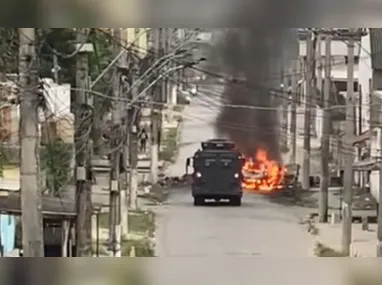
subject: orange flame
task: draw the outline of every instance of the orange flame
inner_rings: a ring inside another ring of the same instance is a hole
[[[248,158],[245,163],[242,169],[243,175],[244,176],[243,185],[242,185],[244,189],[261,193],[270,193],[274,191],[278,190],[282,188],[285,174],[285,168],[283,167],[277,162],[269,159],[267,152],[263,149],[258,149],[256,153],[255,158]]]

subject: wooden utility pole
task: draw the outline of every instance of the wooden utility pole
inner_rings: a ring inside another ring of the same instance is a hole
[[[306,88],[304,110],[304,143],[303,147],[304,149],[303,164],[303,168],[302,170],[303,174],[302,185],[303,189],[309,189],[310,185],[310,165],[311,143],[311,112],[313,91],[313,80],[315,73],[315,55],[316,39],[313,32],[311,32],[307,39],[307,61],[305,65],[306,81],[305,79]]]
[[[110,165],[110,182],[109,186],[110,196],[109,230],[109,238],[111,253],[110,255],[116,257],[121,257],[121,231],[120,192],[121,188],[120,183],[120,175],[119,171],[120,163],[120,156],[122,148],[122,141],[123,135],[122,135],[120,106],[121,78],[120,68],[116,64],[113,79],[113,87],[112,130],[110,135],[111,139],[110,150],[111,148]],[[121,50],[120,40],[121,38],[121,28],[115,28],[113,31],[114,42],[113,43],[113,56],[117,56]]]
[[[162,92],[161,83],[155,85],[155,88],[152,88],[152,97],[153,99],[151,111],[151,139],[150,162],[150,180],[153,185],[157,183],[158,177],[158,171],[159,149],[159,132],[161,125],[162,113],[161,111],[162,107],[160,103],[162,102]],[[152,30],[153,34],[154,44],[154,51],[153,62],[163,55],[163,51],[161,43],[162,32],[162,28],[156,28]]]
[[[352,140],[354,136],[353,128],[354,95],[354,34],[354,29],[351,29],[347,44],[348,52],[347,75],[346,121],[344,148],[345,152],[345,160],[343,181],[344,187],[343,193],[342,216],[342,252],[346,255],[350,255],[350,248],[352,237],[352,211],[353,189],[353,167],[354,157],[352,144]]]
[[[325,72],[323,104],[323,121],[322,125],[321,148],[321,167],[320,188],[319,211],[319,221],[322,223],[326,223],[328,220],[328,201],[329,173],[330,130],[331,123],[330,110],[329,111],[330,106],[331,76],[331,35],[326,35],[325,42]]]
[[[22,242],[24,257],[44,257],[43,219],[42,212],[42,190],[40,187],[40,145],[38,125],[39,96],[37,90],[38,82],[36,61],[35,28],[19,28],[19,35],[20,44],[19,53],[20,103],[20,136],[21,158],[20,177],[21,199],[21,208],[22,238]]]
[[[89,135],[91,127],[91,122],[92,112],[88,105],[88,100],[86,91],[89,87],[88,74],[88,55],[91,45],[83,44],[86,40],[87,28],[79,28],[77,31],[77,48],[80,48],[76,62],[76,82],[75,115],[75,140],[76,162],[76,207],[77,211],[76,232],[76,246],[77,250],[76,257],[92,257],[92,223],[91,219],[92,215],[92,203],[91,190],[92,184],[91,169],[89,157]]]
[[[291,98],[292,96],[291,103],[291,124],[290,128],[291,132],[291,163],[296,163],[296,154],[297,132],[297,126],[296,128],[297,114],[296,108],[297,102],[297,75],[299,71],[299,60],[296,60],[297,63],[295,64],[296,70],[295,71],[293,67],[291,70]]]
[[[129,122],[130,126],[129,143],[129,150],[130,148],[129,157],[130,174],[129,177],[129,209],[134,210],[138,208],[137,198],[138,192],[138,143],[140,112],[140,108],[131,108],[131,121]],[[133,69],[131,73],[132,79],[132,84],[138,80],[139,74],[139,58],[133,58]],[[131,91],[131,100],[136,100],[139,93],[139,86],[135,85]]]

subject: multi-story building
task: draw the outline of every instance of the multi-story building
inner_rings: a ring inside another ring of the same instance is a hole
[[[347,52],[347,45],[346,38],[340,35],[332,37],[331,50],[331,76],[332,84],[331,105],[339,106],[333,114],[332,119],[333,123],[331,132],[339,134],[343,131],[343,126],[345,119],[345,108],[341,106],[345,106],[347,89],[347,67],[348,63]],[[315,94],[313,104],[313,116],[312,127],[314,135],[319,139],[322,135],[321,130],[323,114],[322,109],[322,89],[320,90],[315,90]],[[356,103],[355,111],[357,115],[361,103],[358,95],[359,75],[359,67],[361,47],[361,37],[355,39],[354,58],[354,91],[357,98]],[[316,47],[316,78],[321,78],[322,82],[317,82],[317,86],[323,86],[324,75],[325,43],[322,39]],[[307,52],[306,41],[308,34],[304,31],[299,32],[299,54],[303,67],[307,60]],[[305,102],[305,82],[302,75],[302,79],[300,82],[301,94],[300,103]],[[302,104],[299,113],[302,119],[303,119]],[[302,133],[303,124],[300,124],[299,128]],[[298,120],[297,121],[303,122],[303,120]]]

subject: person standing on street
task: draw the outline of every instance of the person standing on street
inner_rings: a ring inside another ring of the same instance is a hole
[[[142,153],[146,154],[146,148],[148,136],[146,130],[143,128],[139,135],[140,147],[141,154]]]

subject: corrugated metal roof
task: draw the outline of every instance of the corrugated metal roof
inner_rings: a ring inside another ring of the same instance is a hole
[[[382,28],[370,28],[370,40],[371,54],[371,58],[372,68],[378,70],[382,70]]]

